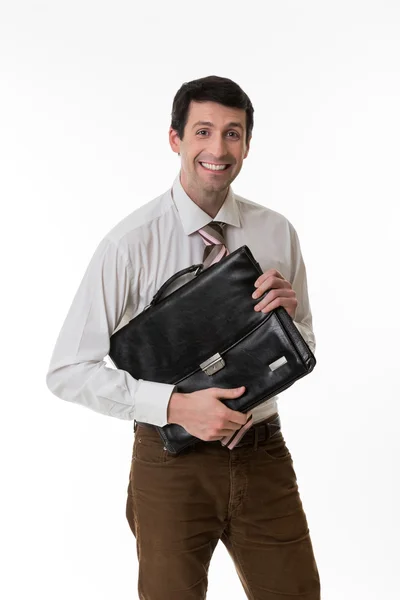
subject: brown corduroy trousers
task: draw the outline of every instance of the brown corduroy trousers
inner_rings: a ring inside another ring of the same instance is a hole
[[[126,517],[136,540],[138,563],[138,591],[140,600],[202,600],[206,598],[208,583],[208,569],[213,552],[219,540],[224,543],[232,559],[247,597],[251,600],[320,600],[320,582],[306,518],[299,495],[292,459],[281,432],[266,441],[229,449],[216,442],[200,442],[177,455],[170,454],[163,446],[161,438],[152,426],[138,424],[134,440],[126,509]]]

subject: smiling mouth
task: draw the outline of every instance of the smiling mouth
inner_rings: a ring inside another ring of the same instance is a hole
[[[230,164],[219,164],[221,165],[211,163],[203,162],[198,161],[202,168],[210,172],[217,173],[221,173],[228,170],[232,165]]]

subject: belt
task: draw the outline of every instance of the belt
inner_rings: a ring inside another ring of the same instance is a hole
[[[270,417],[264,420],[253,425],[244,435],[239,442],[235,445],[233,449],[239,447],[252,444],[256,444],[262,441],[266,441],[279,431],[281,428],[281,424],[279,415],[272,418]]]
[[[281,428],[281,424],[279,415],[275,415],[251,426],[241,439],[234,447],[235,448],[252,444],[256,444],[262,441],[266,441],[278,432]],[[151,424],[147,423],[142,423],[140,424],[150,427],[155,427]],[[134,430],[136,433],[137,425],[136,420],[134,423]]]

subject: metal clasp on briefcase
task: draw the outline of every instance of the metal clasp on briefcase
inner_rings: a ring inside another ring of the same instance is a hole
[[[211,375],[220,370],[225,366],[225,362],[219,353],[217,353],[199,365],[201,368],[207,375]]]

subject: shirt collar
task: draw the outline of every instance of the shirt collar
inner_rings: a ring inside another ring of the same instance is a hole
[[[175,179],[171,189],[171,197],[177,209],[185,233],[189,235],[197,231],[201,228],[213,221],[220,221],[237,227],[241,227],[240,214],[234,192],[230,186],[225,200],[218,213],[213,219],[194,202],[186,193],[180,181],[180,172]]]

